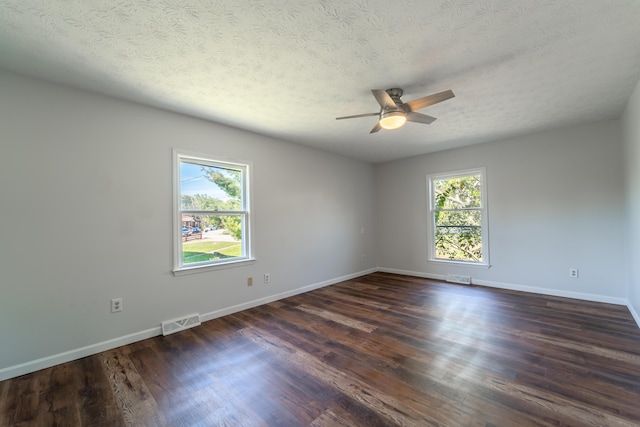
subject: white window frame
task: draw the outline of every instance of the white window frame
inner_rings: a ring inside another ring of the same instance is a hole
[[[432,262],[473,266],[490,267],[489,254],[489,227],[488,220],[486,167],[480,167],[476,168],[446,172],[427,175],[427,195],[429,216],[428,225],[428,261]],[[478,209],[481,211],[482,262],[478,262],[463,260],[454,260],[450,259],[436,258],[435,235],[435,218],[436,208],[434,204],[434,181],[441,179],[446,179],[457,178],[472,175],[480,175],[481,179],[481,202],[482,206]]]
[[[173,275],[179,275],[239,266],[255,260],[253,256],[253,248],[251,234],[252,229],[251,200],[251,181],[250,172],[252,168],[251,162],[223,158],[173,149],[173,252]],[[183,264],[182,216],[184,214],[193,214],[208,215],[212,214],[219,215],[229,214],[234,215],[241,215],[243,219],[242,256],[223,260],[206,261],[190,264]],[[180,166],[183,161],[210,166],[240,170],[243,176],[242,183],[242,205],[241,210],[233,211],[188,210],[181,207],[181,187]]]

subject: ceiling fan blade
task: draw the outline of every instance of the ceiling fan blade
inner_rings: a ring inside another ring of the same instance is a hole
[[[396,104],[388,93],[384,90],[373,89],[371,90],[373,94],[380,106],[384,109],[398,109]]]
[[[455,97],[454,93],[450,89],[439,93],[427,96],[410,101],[404,104],[408,106],[410,111],[415,111],[426,107],[446,100]]]
[[[375,126],[374,126],[370,132],[370,134],[375,133],[381,130],[382,128],[379,122],[377,122]]]
[[[408,121],[426,124],[430,124],[436,120],[436,118],[431,116],[415,112],[408,112],[406,115],[407,122]]]
[[[378,116],[379,116],[380,113],[376,112],[377,113],[369,113],[356,115],[340,117],[337,117],[336,120],[347,119],[363,117]]]

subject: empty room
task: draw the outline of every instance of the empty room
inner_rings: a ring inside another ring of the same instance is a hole
[[[623,0],[459,1],[302,0],[274,2],[162,0],[81,1],[0,0],[0,426],[640,426],[640,2]]]

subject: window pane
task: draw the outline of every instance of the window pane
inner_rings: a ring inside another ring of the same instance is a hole
[[[433,181],[434,197],[434,209],[460,209],[474,207],[481,207],[481,175],[473,175],[460,177],[441,179],[437,179]]]
[[[463,227],[465,226],[456,227],[448,226],[436,228],[435,238],[436,240],[436,258],[463,261],[482,262],[482,231],[481,227]]]
[[[186,265],[194,263],[221,260],[243,256],[242,229],[243,215],[210,215],[206,216],[190,215],[183,215],[182,244],[183,264]],[[196,226],[186,225],[184,221],[185,217],[194,218]]]
[[[180,188],[181,210],[242,210],[242,191],[243,187],[241,170],[214,166],[203,165],[181,161],[180,166]]]
[[[466,210],[462,211],[453,211],[437,212],[435,219],[435,234],[436,258],[466,261],[482,262],[482,235],[481,218],[482,212],[479,210]]]

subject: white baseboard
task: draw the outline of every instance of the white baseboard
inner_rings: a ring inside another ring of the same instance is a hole
[[[446,275],[440,275],[428,273],[403,270],[387,268],[383,267],[379,267],[376,271],[395,274],[412,276],[445,281],[446,279]]]
[[[161,326],[138,332],[76,349],[53,355],[16,365],[0,369],[0,381],[12,378],[78,359],[142,340],[156,336],[161,335]]]
[[[275,301],[307,292],[344,281],[379,271],[375,268],[356,273],[347,275],[310,285],[304,287],[254,300],[201,315],[201,319],[203,322],[245,310]]]
[[[472,284],[502,289],[540,294],[545,295],[562,297],[588,301],[606,303],[618,305],[627,305],[627,300],[623,298],[620,298],[603,295],[560,290],[522,285],[489,281],[481,280],[472,280]]]
[[[76,349],[0,369],[0,381],[5,380],[78,359],[146,339],[161,335],[162,331],[161,326],[157,325],[156,327]],[[374,268],[317,283],[293,290],[259,299],[201,315],[201,320],[206,321],[261,305],[278,300],[351,279],[375,272],[378,270]]]
[[[582,300],[628,306],[628,300],[624,298],[619,298],[596,294],[592,294],[568,291],[514,284],[474,279],[472,277],[472,284],[477,285],[495,288],[540,294],[554,296],[570,298]],[[440,275],[427,273],[385,268],[379,268],[378,271],[426,278],[446,281],[446,275]]]

